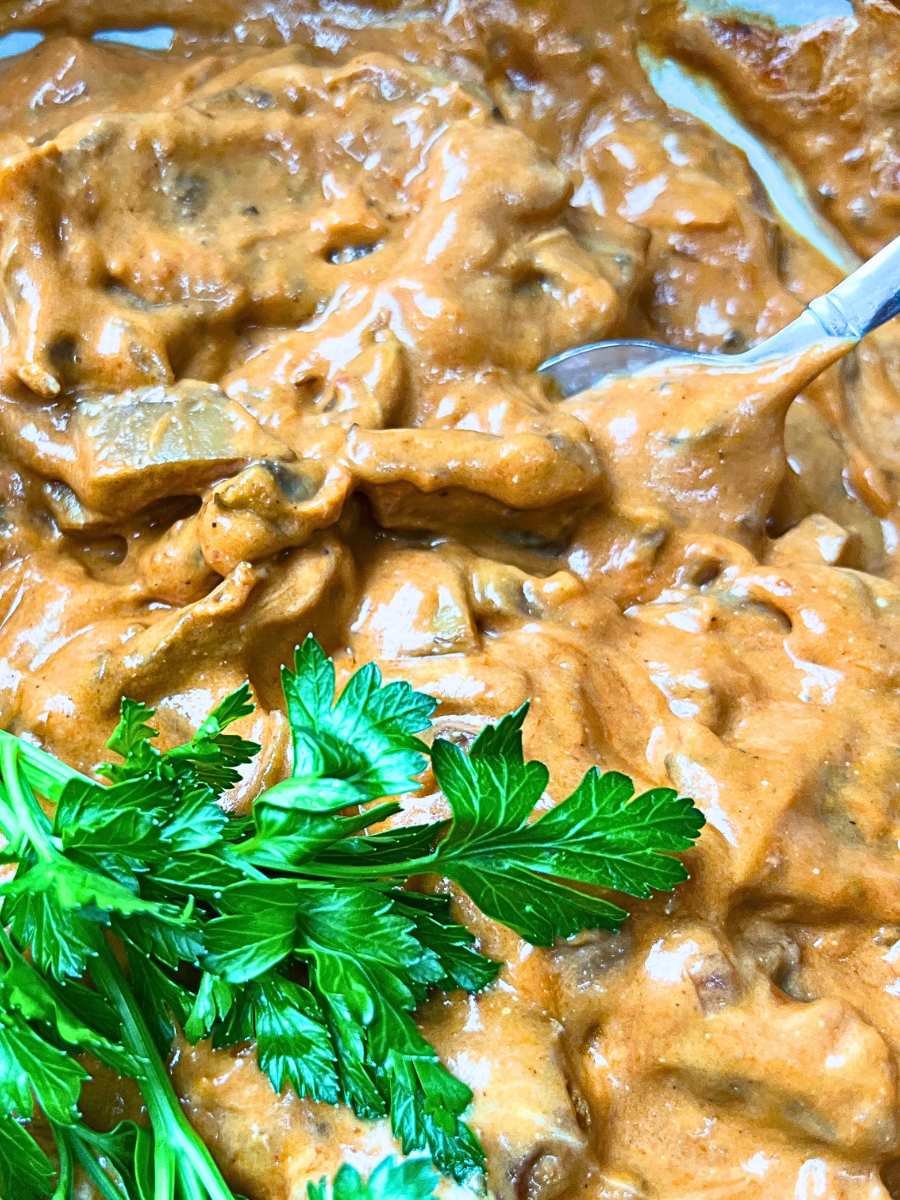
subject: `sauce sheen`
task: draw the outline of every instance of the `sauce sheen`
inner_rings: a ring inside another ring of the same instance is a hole
[[[441,997],[419,1013],[426,1034],[475,1095],[471,1119],[488,1152],[490,1191],[499,1200],[886,1200],[900,1196],[900,738],[900,327],[888,324],[845,360],[652,370],[559,402],[534,371],[545,357],[582,342],[631,335],[728,355],[773,334],[839,278],[833,265],[778,220],[741,152],[655,95],[638,61],[641,44],[712,77],[748,127],[794,164],[821,214],[854,252],[867,257],[900,231],[900,11],[887,0],[864,0],[794,27],[674,0],[425,0],[337,5],[301,0],[131,0],[129,22],[175,30],[165,53],[92,39],[123,19],[114,0],[40,0],[5,7],[0,31],[41,30],[44,42],[0,68],[0,721],[89,772],[100,762],[123,694],[156,706],[165,743],[186,738],[215,701],[249,677],[259,708],[242,731],[264,744],[258,766],[230,798],[236,811],[287,768],[277,668],[312,630],[345,676],[367,660],[440,699],[439,729],[462,736],[531,698],[526,750],[548,764],[558,799],[595,763],[695,797],[708,822],[678,892],[640,905],[622,929],[535,951],[458,899],[459,913],[505,970],[485,994]],[[170,1065],[187,1110],[236,1190],[254,1200],[293,1200],[346,1159],[365,1169],[395,1149],[387,1126],[272,1091],[248,1049],[177,1045]],[[130,1112],[134,1099],[102,1079],[86,1101],[98,1122]],[[443,811],[429,778],[397,822]]]

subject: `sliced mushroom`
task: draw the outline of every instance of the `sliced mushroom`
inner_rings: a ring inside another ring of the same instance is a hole
[[[84,506],[121,517],[165,496],[197,493],[218,476],[231,473],[240,463],[257,458],[286,459],[292,452],[264,431],[246,410],[213,385],[194,381],[185,381],[171,387],[136,388],[116,395],[93,396],[77,400],[68,428],[76,453],[72,463],[60,462],[58,472]]]

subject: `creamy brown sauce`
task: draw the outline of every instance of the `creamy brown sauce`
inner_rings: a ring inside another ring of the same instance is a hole
[[[527,749],[548,763],[559,795],[595,761],[693,795],[708,817],[686,887],[638,909],[622,931],[536,952],[460,904],[505,974],[485,996],[437,1001],[421,1016],[428,1035],[475,1094],[472,1122],[488,1149],[491,1189],[502,1200],[691,1200],[698,1197],[881,1200],[900,1195],[897,1068],[900,1049],[898,518],[900,334],[895,323],[807,387],[808,362],[759,370],[648,373],[557,404],[533,374],[544,356],[592,338],[640,334],[699,349],[740,350],[779,328],[836,279],[833,268],[774,218],[742,155],[652,93],[635,57],[640,38],[715,73],[748,121],[792,157],[835,227],[860,254],[870,254],[900,228],[900,13],[886,0],[859,0],[854,17],[787,30],[635,0],[440,0],[371,6],[133,0],[130,20],[177,24],[171,51],[157,55],[91,41],[94,27],[121,23],[121,3],[39,0],[13,10],[5,27],[46,29],[42,46],[0,67],[0,419],[3,513],[0,583],[0,725],[29,734],[84,770],[98,763],[123,693],[157,705],[167,739],[184,737],[215,699],[249,676],[261,707],[249,724],[266,751],[235,805],[283,769],[286,733],[277,698],[277,667],[310,629],[348,670],[370,659],[441,699],[441,722],[468,728],[533,698]],[[289,1200],[344,1159],[371,1164],[392,1147],[387,1127],[273,1093],[246,1050],[230,1054],[180,1047],[173,1074],[191,1115],[235,1186],[254,1200]],[[107,1121],[130,1101],[107,1089],[92,1100]],[[427,783],[405,819],[440,806]]]

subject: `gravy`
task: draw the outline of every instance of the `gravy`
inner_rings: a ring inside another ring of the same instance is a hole
[[[5,28],[43,29],[44,43],[0,68],[0,495],[0,721],[89,771],[101,760],[122,694],[156,705],[165,741],[184,739],[219,697],[249,677],[259,706],[244,731],[265,746],[258,768],[231,797],[236,809],[286,768],[276,670],[309,630],[324,642],[345,675],[366,660],[440,698],[440,726],[470,728],[533,698],[526,739],[563,796],[593,762],[694,796],[709,821],[678,893],[642,904],[618,934],[585,934],[550,951],[532,949],[459,902],[462,916],[506,967],[498,984],[478,997],[446,996],[421,1012],[423,1029],[475,1095],[471,1122],[487,1147],[491,1193],[502,1200],[690,1200],[695,1197],[885,1200],[899,1196],[900,916],[898,794],[899,334],[896,321],[809,384],[810,364],[649,372],[558,403],[533,372],[547,354],[610,335],[647,336],[702,350],[740,350],[777,330],[837,279],[834,268],[775,217],[741,153],[654,95],[637,61],[639,40],[713,73],[753,126],[794,160],[832,224],[862,256],[898,233],[900,12],[886,0],[858,0],[854,15],[786,29],[659,0],[418,0],[362,6],[250,0],[131,0],[129,21],[174,25],[172,48],[158,54],[91,40],[93,30],[122,20],[113,0],[35,0],[6,7]],[[290,1200],[345,1159],[369,1166],[393,1148],[387,1127],[272,1091],[249,1051],[178,1045],[171,1069],[188,1111],[236,1189],[254,1200]],[[102,1082],[89,1098],[96,1120],[113,1121],[132,1101]],[[426,782],[399,819],[413,821],[437,802]]]

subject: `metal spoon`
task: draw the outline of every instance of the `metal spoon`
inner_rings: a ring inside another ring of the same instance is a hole
[[[537,370],[550,377],[564,398],[595,386],[611,374],[632,373],[667,360],[682,363],[692,362],[726,368],[753,367],[768,359],[793,356],[813,347],[831,345],[845,354],[864,336],[900,313],[900,237],[897,237],[830,291],[812,301],[800,316],[776,334],[743,353],[730,355],[693,352],[646,340],[609,340],[573,348],[546,359]]]

